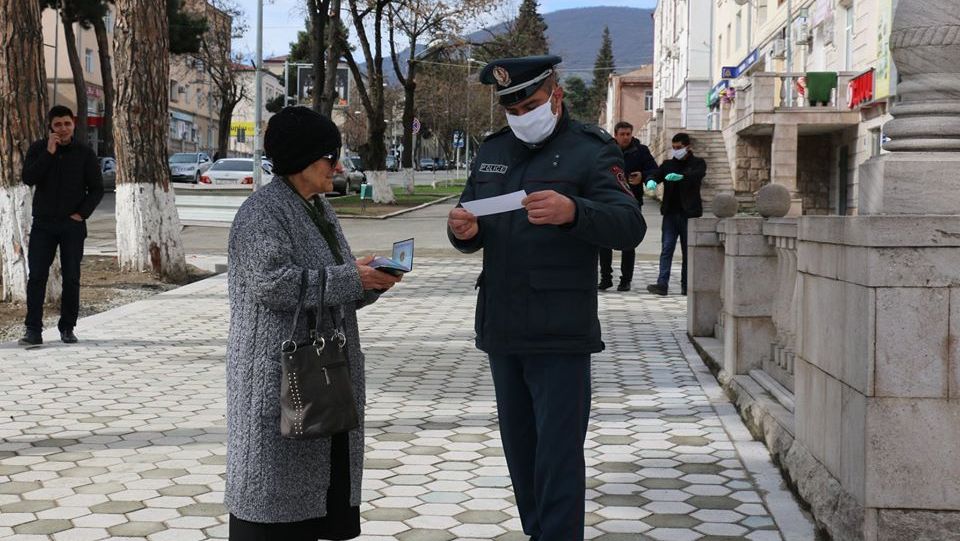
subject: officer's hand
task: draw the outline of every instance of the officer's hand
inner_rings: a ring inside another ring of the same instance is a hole
[[[474,238],[479,232],[477,217],[462,207],[456,207],[449,212],[448,219],[448,226],[451,230],[456,238],[460,240],[468,240]]]
[[[79,222],[83,222],[83,217],[78,213],[74,213],[69,216],[72,220]]]
[[[47,150],[50,154],[55,154],[57,146],[60,142],[60,138],[58,134],[51,132],[48,139]]]
[[[531,224],[538,225],[563,225],[573,222],[575,218],[576,204],[568,197],[551,190],[533,192],[523,199],[521,203],[528,212],[528,219]]]
[[[401,281],[402,276],[395,276],[388,273],[373,268],[369,266],[375,256],[367,256],[356,260],[356,263],[363,289],[370,290],[386,291],[393,287],[397,282]]]

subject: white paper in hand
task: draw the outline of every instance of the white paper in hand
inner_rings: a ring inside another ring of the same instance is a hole
[[[483,216],[513,211],[523,208],[521,202],[527,195],[523,189],[515,192],[499,196],[471,201],[462,203],[462,207],[476,216]]]

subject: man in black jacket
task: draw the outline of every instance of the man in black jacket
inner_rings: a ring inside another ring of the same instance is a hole
[[[73,332],[79,311],[80,267],[87,230],[85,220],[91,215],[103,196],[103,184],[98,158],[92,150],[73,138],[74,124],[72,110],[63,106],[53,106],[47,116],[50,137],[33,143],[26,154],[23,172],[23,184],[35,187],[33,199],[33,221],[28,249],[29,272],[27,290],[26,334],[18,344],[33,348],[42,344],[43,307],[50,267],[59,246],[63,283],[60,319],[58,325],[63,343],[76,343],[77,339]]]
[[[660,183],[664,183],[664,193],[661,205],[662,223],[662,249],[660,259],[659,277],[656,284],[648,285],[647,290],[652,293],[660,295],[667,295],[672,261],[677,239],[680,239],[682,252],[681,293],[686,296],[687,282],[687,219],[702,216],[702,204],[700,192],[701,183],[706,173],[706,161],[695,156],[690,148],[690,137],[685,133],[677,133],[672,140],[672,158],[666,161],[662,165],[651,177],[647,184],[651,188]]]
[[[642,180],[654,172],[657,168],[657,164],[648,148],[633,137],[633,127],[629,122],[621,121],[614,126],[614,137],[624,157],[624,167],[625,173],[629,180],[630,188],[642,208],[643,199],[643,185]],[[621,251],[621,279],[617,291],[630,291],[635,263],[635,249]],[[612,250],[608,248],[599,248],[599,254],[601,279],[598,286],[598,290],[605,290],[612,287]]]
[[[467,254],[483,250],[483,269],[477,281],[478,295],[475,323],[477,347],[488,354],[495,390],[503,445],[524,533],[541,541],[582,541],[584,537],[585,470],[584,447],[591,402],[591,354],[604,350],[597,310],[597,248],[603,246],[626,251],[641,242],[645,229],[635,197],[631,194],[623,169],[623,158],[612,137],[601,129],[572,120],[563,103],[563,92],[555,71],[559,56],[496,59],[481,70],[480,81],[495,86],[510,128],[491,134],[480,146],[460,201],[464,204],[525,190],[521,209],[479,216],[458,205],[448,216],[448,235],[454,247]]]

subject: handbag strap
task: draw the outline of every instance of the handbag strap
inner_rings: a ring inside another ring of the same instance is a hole
[[[289,334],[289,338],[284,342],[281,347],[282,351],[287,351],[289,347],[296,349],[295,335],[297,330],[301,311],[302,311],[304,303],[308,279],[308,270],[302,268],[299,288],[298,301],[295,311],[291,329]]]

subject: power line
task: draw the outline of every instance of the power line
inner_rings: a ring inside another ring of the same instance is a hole
[[[561,73],[566,72],[583,72],[606,71],[611,71],[631,69],[637,69],[652,65],[650,64],[646,64],[630,66],[618,66],[607,68],[596,68],[592,67],[588,68],[573,68],[565,67],[561,64],[558,69]],[[460,67],[464,67],[468,64],[462,63],[450,63],[416,60],[417,63],[445,66]]]

